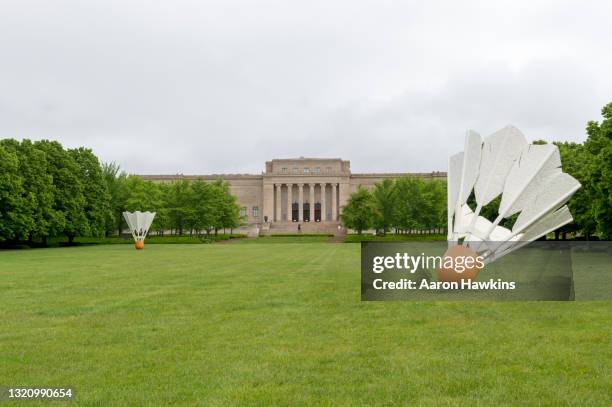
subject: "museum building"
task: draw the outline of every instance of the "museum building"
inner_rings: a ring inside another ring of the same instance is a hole
[[[258,175],[246,174],[176,175],[141,175],[144,179],[159,182],[167,182],[177,180],[197,180],[214,181],[220,178],[229,183],[231,191],[236,197],[241,210],[241,215],[245,217],[249,225],[258,227],[275,229],[279,232],[295,230],[295,223],[303,224],[306,230],[323,231],[337,226],[342,209],[351,195],[361,186],[372,189],[374,184],[386,179],[410,175],[430,180],[437,179],[446,180],[446,172],[416,173],[351,173],[349,161],[336,158],[307,158],[301,157],[294,159],[276,159],[266,162],[265,171]]]

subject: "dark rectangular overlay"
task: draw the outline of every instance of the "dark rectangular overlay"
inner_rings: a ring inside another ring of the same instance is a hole
[[[459,300],[528,301],[536,300],[557,301],[590,300],[612,300],[612,242],[536,241],[486,265],[468,285],[451,287],[438,284],[437,265],[409,270],[402,267],[395,267],[395,261],[387,261],[391,267],[380,270],[381,258],[409,256],[421,258],[443,256],[449,245],[443,241],[420,242],[363,242],[361,246],[361,300],[366,301],[411,300],[422,301]]]

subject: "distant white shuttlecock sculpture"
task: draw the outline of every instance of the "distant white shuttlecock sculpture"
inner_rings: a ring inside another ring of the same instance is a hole
[[[130,229],[130,231],[134,239],[136,249],[144,249],[144,240],[147,234],[155,216],[156,212],[142,212],[138,211],[134,212],[129,212],[125,211],[123,215]]]
[[[482,256],[485,265],[571,222],[572,218],[568,208],[565,204],[580,187],[580,183],[568,174],[562,172],[558,147],[551,144],[537,145],[528,143],[522,133],[513,126],[508,126],[482,140],[478,133],[469,130],[466,136],[464,151],[450,157],[448,175],[448,231],[449,251],[452,255],[467,254]],[[480,215],[481,209],[501,195],[497,217],[492,221]],[[500,226],[502,220],[519,214],[511,229]],[[473,190],[476,204],[472,209],[467,202]]]

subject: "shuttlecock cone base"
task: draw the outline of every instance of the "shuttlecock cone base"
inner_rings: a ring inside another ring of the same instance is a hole
[[[465,267],[465,269],[458,269],[458,267],[444,267],[444,266],[437,271],[437,275],[438,281],[445,282],[460,282],[466,280],[475,280],[482,267],[475,265],[472,267]],[[479,264],[476,261],[478,254],[467,246],[457,245],[449,248],[443,256],[443,260],[449,257],[453,259],[452,264],[454,265],[465,264],[465,258],[471,257],[473,260],[469,263],[474,264],[474,263]],[[464,257],[463,261],[456,261],[460,257]]]

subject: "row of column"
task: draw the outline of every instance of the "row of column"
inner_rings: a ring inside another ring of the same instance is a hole
[[[327,212],[326,207],[326,189],[327,183],[310,183],[308,184],[298,183],[298,218],[301,223],[304,219],[303,213],[304,197],[304,193],[303,189],[304,185],[309,185],[309,217],[310,221],[314,221],[315,217],[315,185],[320,185],[321,207],[321,220],[326,221]],[[275,221],[281,221],[281,201],[282,203],[281,188],[283,185],[287,185],[287,220],[291,221],[292,215],[292,207],[293,201],[292,197],[293,187],[296,184],[274,184],[276,190],[275,215]],[[337,196],[340,186],[336,183],[331,183],[332,190],[331,193],[332,221],[337,220]]]

